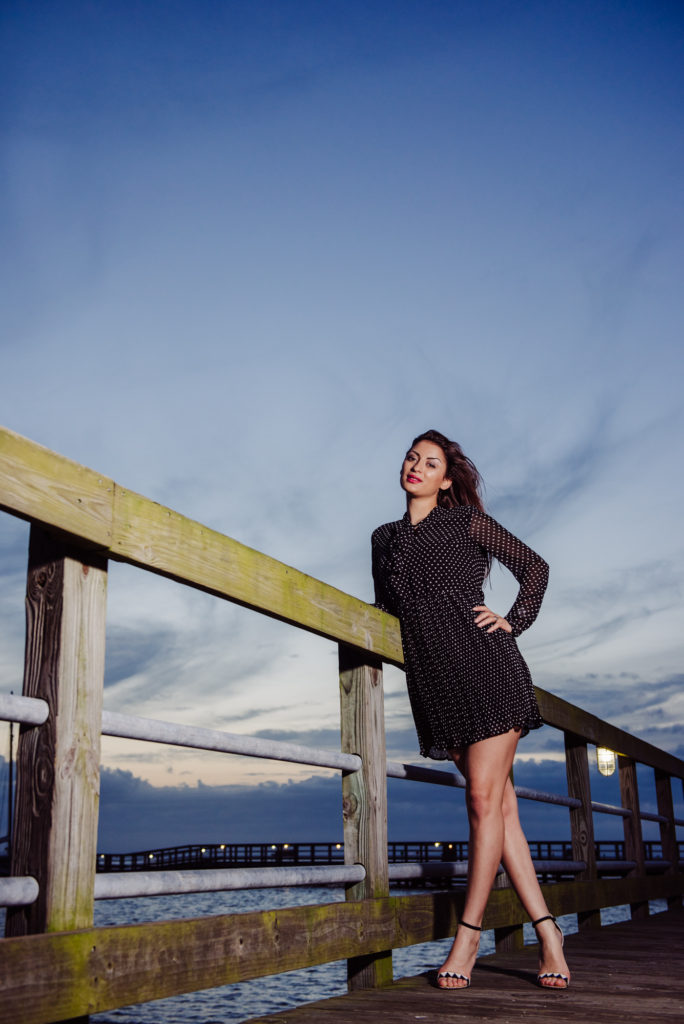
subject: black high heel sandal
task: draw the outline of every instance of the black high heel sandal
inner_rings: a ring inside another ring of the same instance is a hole
[[[568,989],[570,982],[569,976],[558,972],[545,972],[537,974],[537,982],[542,988],[562,991]],[[532,922],[532,926],[536,929],[538,925],[547,920],[552,920],[561,937],[561,948],[563,948],[564,942],[564,936],[562,931],[556,921],[554,915],[548,914]],[[546,978],[558,978],[563,980],[565,984],[561,986],[555,985],[544,985],[542,979]]]
[[[463,980],[467,983],[463,986],[453,987],[436,986],[443,991],[458,991],[467,989],[471,983],[471,978],[459,972],[442,971],[437,973],[437,982],[442,978],[451,978]],[[479,926],[475,926],[463,920],[459,920],[459,927],[463,926],[475,931],[481,932],[482,928]]]

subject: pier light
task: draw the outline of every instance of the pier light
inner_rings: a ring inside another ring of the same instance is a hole
[[[341,844],[339,843],[336,844],[336,849],[340,849],[341,848]]]
[[[442,846],[440,842],[435,842],[434,845],[436,847]]]
[[[597,747],[596,749],[598,770],[602,775],[607,776],[614,774],[616,767],[616,754],[611,750],[604,747]]]
[[[148,859],[151,861],[155,859],[155,855],[152,853],[151,852],[148,856]]]
[[[225,850],[226,848],[226,844],[221,844],[220,847],[221,850]]]
[[[448,844],[448,849],[452,849],[453,848],[453,844],[451,843]]]
[[[284,845],[283,843],[283,849],[287,849],[289,848],[289,844],[285,843]]]
[[[202,854],[206,853],[206,848],[204,847],[201,848],[201,852]]]
[[[271,847],[271,849],[275,850],[277,848],[276,845],[277,844],[272,844]]]

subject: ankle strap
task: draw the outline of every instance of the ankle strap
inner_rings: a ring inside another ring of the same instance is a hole
[[[549,914],[531,922],[533,927],[535,927],[546,920],[550,920],[556,923],[556,919],[553,915]]]
[[[480,931],[482,930],[481,926],[476,926],[469,923],[462,919],[459,922],[459,926],[464,926],[472,930]]]

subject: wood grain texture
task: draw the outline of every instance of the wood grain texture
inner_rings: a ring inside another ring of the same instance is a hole
[[[667,818],[667,822],[659,822],[659,828],[663,854],[663,858],[670,861],[670,866],[666,871],[670,876],[679,873],[679,851],[674,820],[674,809],[672,792],[671,779],[669,775],[656,769],[655,774],[656,793],[658,814]],[[673,896],[668,901],[670,908],[681,907],[681,897]]]
[[[623,825],[625,844],[625,858],[636,862],[636,866],[630,873],[630,877],[645,877],[645,855],[640,814],[640,806],[636,765],[633,759],[619,755],[618,760],[618,765],[621,799],[622,806],[632,811],[632,816],[623,819]],[[649,907],[647,901],[630,904],[631,918],[643,918],[649,916]]]
[[[111,543],[114,481],[0,426],[0,509],[50,528],[77,536],[85,542],[106,548]]]
[[[462,907],[463,894],[449,891],[222,916],[9,938],[0,942],[0,1024],[41,1024],[149,1000],[300,968],[351,956],[383,951],[389,941],[395,947],[452,936]],[[595,906],[623,904],[643,897],[664,898],[683,889],[681,877],[560,883],[541,887],[552,914],[573,913]],[[511,889],[492,892],[484,921],[485,929],[528,920]]]
[[[684,761],[604,721],[585,710],[539,688],[535,688],[542,716],[546,723],[562,730],[571,732],[582,737],[588,742],[595,745],[604,746],[619,754],[630,757],[637,761],[657,767],[681,779],[684,773]]]
[[[398,981],[388,989],[339,996],[249,1020],[246,1024],[345,1024],[351,1020],[361,1024],[406,1024],[417,1020],[443,1024],[456,1020],[461,1024],[559,1024],[665,1024],[680,1024],[684,1017],[684,915],[675,912],[659,914],[639,923],[629,922],[612,925],[598,932],[567,935],[566,952],[572,974],[569,992],[551,992],[536,987],[536,946],[511,954],[498,954],[478,958],[473,973],[473,985],[466,993],[446,994],[435,987],[431,972]]]
[[[567,731],[564,735],[568,789],[568,795],[581,801],[581,806],[569,809],[570,819],[573,859],[586,862],[586,869],[577,876],[578,880],[590,881],[596,878],[596,864],[593,819],[587,745],[583,738]],[[590,911],[579,913],[579,925],[587,927],[601,927],[599,904]]]
[[[366,871],[365,881],[346,887],[347,901],[387,896],[389,892],[387,849],[387,789],[382,665],[379,660],[370,660],[367,654],[341,643],[339,652],[341,727],[341,751],[361,756],[363,766],[359,771],[342,773],[343,816],[345,864],[363,864]],[[390,984],[392,980],[391,942],[380,954],[353,956],[348,962],[348,984],[350,989]]]
[[[124,560],[262,612],[331,639],[348,643],[370,651],[395,664],[403,664],[403,657],[397,620],[366,603],[160,505],[117,486],[115,490],[112,557]]]
[[[44,532],[40,527],[31,528],[26,607],[28,620],[23,695],[47,700],[51,713],[43,726],[22,726],[17,753],[17,791],[12,856],[12,875],[32,875],[39,882],[40,894],[36,904],[7,911],[6,931],[9,936],[92,925],[99,791],[100,737],[104,661],[106,565],[100,555],[88,555]]]

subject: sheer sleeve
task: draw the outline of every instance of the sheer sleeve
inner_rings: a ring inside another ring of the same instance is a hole
[[[396,615],[396,611],[385,581],[387,569],[387,559],[379,536],[381,531],[377,530],[372,537],[372,572],[375,595],[375,606],[381,610]]]
[[[475,509],[470,523],[470,536],[484,549],[508,568],[520,585],[519,593],[512,607],[505,617],[511,626],[513,635],[517,637],[535,621],[548,583],[549,569],[548,564],[535,552],[488,515]]]

